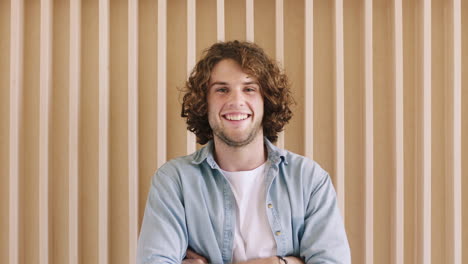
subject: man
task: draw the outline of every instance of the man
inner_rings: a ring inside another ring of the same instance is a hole
[[[229,263],[238,262],[254,264],[269,263],[350,263],[350,252],[342,219],[337,206],[336,195],[329,176],[318,164],[304,157],[276,147],[271,143],[277,141],[277,135],[292,116],[290,106],[293,102],[286,76],[261,48],[251,43],[234,41],[215,44],[206,51],[204,56],[196,65],[187,82],[182,107],[182,117],[187,118],[188,129],[196,134],[198,143],[207,145],[191,155],[171,160],[158,169],[152,180],[138,245],[137,263]]]

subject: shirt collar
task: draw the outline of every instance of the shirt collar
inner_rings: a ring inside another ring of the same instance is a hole
[[[213,151],[214,144],[213,139],[207,142],[206,146],[194,153],[192,164],[200,164],[206,160],[209,165],[213,168],[219,168],[214,158]],[[264,142],[267,149],[268,155],[268,160],[273,164],[278,164],[282,161],[287,165],[288,163],[285,158],[287,151],[279,148],[272,143],[264,136]]]

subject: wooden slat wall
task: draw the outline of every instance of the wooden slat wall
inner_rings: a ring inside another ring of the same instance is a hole
[[[9,105],[9,115],[2,118],[9,118],[9,152],[8,159],[1,162],[9,168],[8,185],[8,222],[6,222],[7,227],[2,230],[8,230],[8,242],[1,247],[8,247],[8,251],[4,251],[7,255],[2,258],[12,264],[19,264],[19,227],[20,223],[19,218],[19,196],[20,158],[20,128],[22,113],[22,103],[24,79],[23,63],[24,53],[24,1],[12,1],[10,4],[11,8],[10,17],[10,65],[9,70],[10,74]],[[8,87],[2,87],[3,90]]]
[[[78,223],[79,183],[78,174],[79,176],[79,165],[78,161],[79,157],[79,128],[81,96],[81,39],[81,0],[74,0],[70,2],[70,29],[69,56],[70,60],[69,71],[69,133],[68,142],[69,146],[68,161],[68,171],[69,175],[68,192],[68,264],[77,264],[79,254]]]
[[[167,133],[166,129],[167,123],[167,106],[166,102],[167,96],[166,74],[167,60],[166,52],[167,48],[167,31],[166,27],[167,23],[167,4],[166,0],[158,0],[158,7],[157,22],[158,26],[157,39],[157,44],[158,66],[157,71],[158,75],[157,92],[157,112],[158,114],[157,118],[158,130],[157,140],[158,152],[157,164],[159,168],[166,161],[167,151],[167,146],[166,142],[167,138]]]
[[[275,37],[276,55],[276,59],[281,66],[284,66],[284,0],[275,0],[275,22],[276,20],[275,29]],[[277,147],[284,148],[285,139],[284,138],[284,132],[280,132],[278,136]]]
[[[335,157],[334,162],[336,182],[335,183],[335,187],[339,204],[343,218],[345,217],[345,174],[344,170],[345,160],[345,148],[344,139],[345,135],[344,118],[344,110],[345,106],[344,101],[344,49],[343,26],[343,0],[335,0],[334,4],[335,32],[335,75],[335,98],[334,102],[335,110],[335,129],[334,133],[335,139]]]
[[[246,40],[252,42],[254,42],[254,0],[246,0]]]
[[[392,233],[392,263],[404,263],[404,137],[403,139],[404,123],[403,78],[404,71],[403,58],[403,23],[402,0],[395,0],[393,8],[394,29],[394,92],[395,96],[394,103],[395,119],[394,130],[395,166],[395,173],[394,186],[395,190],[393,199],[394,217],[393,221],[394,225],[394,229]]]
[[[449,196],[447,200],[448,214],[447,229],[447,262],[452,263],[462,263],[462,179],[462,111],[462,79],[461,72],[462,64],[461,60],[462,56],[462,33],[461,29],[462,25],[461,16],[461,0],[454,0],[452,4],[452,32],[453,36],[452,51],[452,58],[453,64],[451,69],[453,78],[452,83],[453,88],[452,95],[452,101],[448,104],[453,106],[452,111],[448,118],[453,118],[452,125],[452,133],[448,138],[452,137],[450,146],[452,153],[448,155],[452,161],[449,164],[448,176],[447,185],[447,192]]]
[[[196,62],[196,4],[196,0],[187,0],[187,43],[187,73],[186,78],[188,78]],[[196,149],[196,139],[195,134],[187,130],[187,154],[193,153]]]
[[[334,183],[352,251],[353,263],[414,264],[446,263],[455,264],[468,263],[468,212],[468,165],[468,37],[467,31],[468,3],[461,0],[314,0],[205,0],[144,1],[128,0],[54,0],[0,0],[0,217],[0,259],[0,263],[20,264],[25,263],[134,263],[139,228],[152,173],[167,160],[196,150],[195,136],[187,131],[180,116],[180,90],[202,51],[215,41],[237,39],[257,42],[284,67],[290,77],[297,103],[294,107],[295,116],[280,137],[278,145],[317,161],[329,172]]]
[[[139,34],[138,27],[138,11],[139,5],[138,0],[133,0],[128,2],[128,23],[129,27],[128,34],[128,105],[128,162],[129,166],[128,177],[128,199],[129,221],[128,225],[129,231],[128,246],[129,250],[128,261],[130,263],[136,259],[136,250],[138,235],[138,185],[139,165],[138,161],[139,157],[138,142],[139,142],[138,131],[138,83],[138,38]]]
[[[419,153],[422,158],[422,169],[419,182],[420,190],[420,194],[418,202],[421,212],[418,216],[418,221],[421,228],[419,235],[419,257],[417,254],[417,262],[428,264],[432,263],[431,243],[432,241],[432,228],[431,224],[432,220],[432,201],[431,197],[432,191],[432,130],[432,44],[432,22],[431,18],[432,6],[431,0],[424,0],[422,6],[422,47],[423,52],[421,61],[422,67],[422,122],[420,131],[422,135],[422,145]]]
[[[365,127],[364,131],[365,139],[364,157],[365,161],[365,167],[364,171],[365,177],[365,206],[364,233],[365,241],[363,262],[367,264],[373,263],[374,257],[374,113],[373,92],[374,86],[373,59],[374,61],[373,50],[373,5],[372,0],[365,0],[364,10],[365,16],[364,22],[365,30],[364,45],[365,53],[364,57],[365,71],[364,75],[365,81],[365,94],[364,98],[365,108],[365,112],[364,116],[365,122]]]
[[[305,83],[304,87],[305,101],[308,102],[305,106],[305,115],[304,119],[305,127],[304,131],[305,135],[307,135],[304,139],[305,148],[304,149],[304,156],[313,159],[313,154],[314,124],[313,120],[314,114],[314,93],[313,95],[314,87],[313,79],[314,75],[314,59],[313,55],[314,35],[314,20],[313,22],[314,16],[313,15],[314,9],[312,0],[305,0],[305,22],[305,49],[304,53],[305,59],[305,67],[304,71],[305,77]]]
[[[216,34],[218,42],[219,41],[224,41],[225,39],[225,4],[224,0],[216,0],[216,24],[217,34]]]
[[[99,118],[98,129],[99,145],[98,149],[99,155],[98,192],[98,244],[98,263],[109,264],[109,194],[110,170],[109,165],[110,155],[109,151],[110,135],[110,45],[110,0],[99,0],[99,45],[98,49],[99,55],[99,105],[98,110]]]
[[[51,96],[52,48],[52,0],[41,1],[40,9],[40,87],[39,110],[39,199],[39,263],[44,264],[49,263],[49,161],[50,107]]]

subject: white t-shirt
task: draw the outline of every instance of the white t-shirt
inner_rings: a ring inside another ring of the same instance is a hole
[[[264,183],[266,171],[266,163],[253,170],[233,172],[222,171],[226,177],[230,184],[234,194],[237,206],[237,213],[235,235],[233,249],[233,262],[247,261],[252,259],[268,257],[277,255],[276,250],[276,243],[273,234],[271,230],[266,211],[266,188]]]

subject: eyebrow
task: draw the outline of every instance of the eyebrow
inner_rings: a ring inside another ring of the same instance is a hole
[[[218,82],[215,82],[211,84],[210,84],[209,88],[210,87],[217,85],[228,85],[228,83],[226,82],[216,81]],[[260,85],[256,82],[244,82],[241,84],[246,85]]]
[[[209,88],[210,87],[217,85],[226,85],[229,83],[223,82],[215,82],[211,84],[210,84]]]

